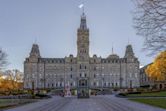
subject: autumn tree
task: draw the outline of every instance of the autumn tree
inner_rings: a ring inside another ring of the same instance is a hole
[[[8,80],[9,83],[10,81],[10,85],[13,90],[20,88],[19,85],[19,83],[23,82],[23,73],[16,69],[12,70],[7,70],[5,73],[6,77],[7,75],[6,80]]]
[[[153,63],[148,66],[146,70],[146,74],[148,74],[148,76],[154,80],[159,81],[161,81],[166,80],[166,51],[164,51],[160,53],[156,58]]]
[[[5,78],[1,78],[0,91],[3,92],[10,92],[8,93],[19,90],[23,88],[23,73],[16,69],[12,70],[8,70],[4,72],[3,73],[3,77]]]
[[[149,55],[153,55],[165,50],[166,50],[166,0],[131,0],[134,1],[136,8],[133,15],[134,15],[134,25],[136,29],[138,35],[144,37],[144,48],[142,48],[147,50]]]

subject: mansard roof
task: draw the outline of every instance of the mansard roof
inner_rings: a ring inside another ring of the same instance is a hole
[[[39,58],[39,62],[52,63],[65,63],[65,59],[63,58]]]
[[[116,54],[112,54],[108,56],[107,59],[119,59],[119,56]]]

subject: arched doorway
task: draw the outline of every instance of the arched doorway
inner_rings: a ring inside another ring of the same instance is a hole
[[[78,98],[89,98],[89,88],[88,79],[84,79],[86,78],[82,79],[79,79],[78,82],[77,95]]]

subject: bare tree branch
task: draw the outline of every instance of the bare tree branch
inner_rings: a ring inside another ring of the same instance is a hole
[[[147,50],[149,51],[149,55],[153,55],[158,53],[158,52],[166,50],[166,0],[132,0],[136,7],[136,9],[134,12],[134,26],[137,32],[137,34],[143,37],[144,37],[144,45],[143,50]]]
[[[7,64],[7,54],[6,53],[1,50],[3,49],[0,49],[0,70],[6,66]]]

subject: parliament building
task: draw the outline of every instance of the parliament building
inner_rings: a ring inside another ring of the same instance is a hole
[[[77,30],[77,55],[75,58],[72,54],[66,57],[62,58],[46,58],[42,57],[39,50],[39,46],[37,44],[33,44],[32,48],[30,52],[29,57],[26,58],[24,62],[24,88],[27,89],[45,89],[43,88],[50,89],[62,89],[67,86],[71,88],[71,89],[75,89],[79,92],[88,91],[85,89],[106,88],[135,88],[140,86],[139,75],[139,63],[138,59],[134,54],[133,50],[132,45],[128,44],[126,47],[124,57],[119,57],[116,53],[111,53],[107,58],[103,58],[96,55],[90,57],[89,52],[89,48],[90,44],[89,39],[89,34],[90,32],[87,26],[85,12],[81,16],[81,20],[79,28]]]

